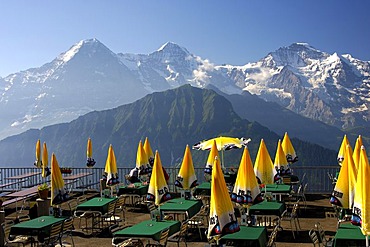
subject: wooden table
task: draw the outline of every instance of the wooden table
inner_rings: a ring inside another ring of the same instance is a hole
[[[6,178],[4,179],[12,181],[19,184],[19,188],[20,190],[23,186],[22,185],[25,181],[26,185],[25,187],[29,187],[34,185],[38,185],[36,176],[42,173],[40,172],[30,172],[28,173],[22,174]]]
[[[333,246],[338,247],[351,246],[355,247],[356,246],[365,246],[365,237],[362,233],[359,227],[354,225],[345,223],[340,225],[334,237]]]
[[[64,180],[66,185],[70,185],[68,189],[69,192],[71,192],[73,188],[73,184],[79,181],[80,181],[82,189],[83,188],[85,188],[83,179],[82,178],[92,175],[94,173],[88,172],[84,172],[86,173],[80,173],[63,177]]]
[[[8,197],[13,199],[6,200],[3,202],[2,207],[6,207],[6,206],[11,204],[14,203],[16,204],[16,211],[18,211],[18,204],[17,206],[18,201],[22,201],[22,208],[24,207],[26,200],[31,198],[32,197],[37,195],[38,193],[38,186],[36,186],[29,188],[25,189],[12,193],[11,193],[4,195],[4,197]]]
[[[12,226],[10,231],[10,235],[20,235],[33,236],[37,236],[40,242],[41,241],[42,242],[45,237],[49,236],[50,230],[52,225],[56,223],[62,222],[66,219],[64,218],[56,218],[53,216],[42,216],[37,218],[19,223]]]
[[[240,230],[241,231],[230,234],[225,235],[221,238],[220,243],[223,244],[228,243],[228,246],[235,246],[262,247],[266,246],[267,240],[268,240],[267,231],[265,227],[257,226],[240,226]]]
[[[187,200],[184,198],[176,198],[171,200],[170,200],[159,206],[159,209],[162,214],[174,214],[175,216],[181,214],[185,214],[186,218],[190,219],[192,217],[201,209],[202,203],[200,200]]]
[[[134,225],[130,227],[125,228],[114,233],[113,234],[114,238],[118,237],[139,238],[143,238],[152,239],[156,241],[159,241],[160,237],[162,231],[168,228],[169,228],[169,236],[170,236],[179,231],[182,224],[178,221],[160,221],[146,220]]]
[[[41,172],[29,172],[31,173],[22,174],[6,178],[8,180],[21,180],[27,178],[28,178],[41,174]]]

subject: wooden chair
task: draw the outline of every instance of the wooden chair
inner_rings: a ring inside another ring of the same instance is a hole
[[[14,224],[14,221],[7,221],[1,224],[2,232],[2,233],[4,237],[5,246],[14,246],[14,245],[18,246],[20,245],[25,246],[30,243],[32,244],[34,241],[32,237],[24,236],[15,236],[11,238],[10,237],[10,232],[11,228]]]
[[[59,222],[52,225],[50,231],[49,236],[48,236],[41,242],[40,243],[41,246],[54,246],[59,243],[60,243],[61,239],[60,241],[63,226],[63,222]]]
[[[19,215],[17,216],[17,220],[20,224],[20,222],[29,221],[30,220],[30,216],[28,215]]]
[[[283,176],[282,179],[283,184],[290,185],[291,185],[292,181],[291,183],[291,177],[289,176]]]
[[[257,215],[255,225],[258,226],[264,226],[268,232],[272,232],[275,228],[276,226],[280,227],[281,220],[279,216],[275,215]]]
[[[150,218],[154,220],[156,220],[156,217],[159,212],[158,211],[157,207],[154,203],[150,202],[147,203],[147,208],[150,214]]]
[[[314,247],[318,246],[319,247],[321,246],[320,241],[318,235],[316,231],[317,230],[313,228],[313,230],[312,228],[309,232],[309,236]]]
[[[165,247],[167,246],[167,242],[169,233],[169,228],[166,229],[161,232],[161,235],[159,241],[156,243],[150,243],[146,244],[146,247]]]
[[[295,237],[295,231],[298,235],[298,231],[301,229],[298,216],[299,203],[299,199],[298,201],[294,203],[293,207],[291,212],[290,212],[287,210],[284,211],[281,218],[282,221],[288,221],[290,222],[290,226],[292,233],[294,239]],[[293,229],[293,225],[294,223],[294,227]]]
[[[331,239],[326,237],[326,235],[325,231],[319,222],[318,221],[315,225],[319,238],[320,242],[326,247],[329,247],[333,246],[333,240]]]
[[[70,215],[74,215],[74,213],[76,210],[79,203],[80,202],[76,199],[71,199],[73,200],[68,201],[68,206],[70,211]]]
[[[199,233],[200,238],[202,241],[202,229],[204,228],[208,228],[208,224],[209,208],[207,205],[203,205],[198,213],[188,220],[188,226],[193,228],[197,228]]]
[[[144,246],[143,242],[139,239],[135,239],[131,238],[124,240],[124,241],[119,243],[115,245],[112,246],[119,247],[124,247],[122,246],[129,247],[144,247]]]
[[[274,229],[271,233],[269,237],[268,242],[267,241],[266,247],[275,247],[276,245],[275,243],[278,231],[279,231],[279,225],[276,225]]]
[[[114,232],[118,231],[124,228],[125,227],[118,225],[120,224],[115,224],[109,227],[109,229],[110,234],[113,238],[112,239],[112,246],[118,247],[121,246],[127,246],[127,247],[131,246],[135,247],[134,246],[144,247],[144,245],[140,239],[138,239],[128,238],[130,239],[118,237],[114,237]]]
[[[116,221],[120,221],[124,223],[125,222],[125,218],[126,210],[125,203],[126,197],[124,195],[120,195],[122,196],[119,196],[116,202],[115,206],[115,210],[114,214],[116,218]]]
[[[63,226],[60,239],[60,246],[64,246],[65,242],[63,242],[63,238],[68,237],[70,237],[72,242],[72,246],[76,246],[74,245],[73,234],[73,229],[74,231],[73,219],[75,218],[71,217],[69,218],[68,218],[63,222]],[[69,243],[68,245],[70,245]]]
[[[187,221],[183,221],[181,226],[180,231],[168,237],[167,241],[170,242],[176,242],[178,247],[179,245],[180,247],[180,241],[185,243],[185,246],[187,246],[187,242],[186,242],[188,231],[188,221],[186,220]]]
[[[108,211],[106,213],[101,215],[100,217],[102,225],[104,226],[105,223],[107,223],[109,227],[112,223],[115,224],[117,223],[115,215],[116,201],[111,201],[108,205]]]
[[[81,196],[77,198],[78,204],[80,204],[87,201],[87,200],[86,196]]]

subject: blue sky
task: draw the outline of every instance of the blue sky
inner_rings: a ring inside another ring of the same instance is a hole
[[[114,52],[149,54],[169,40],[186,48],[192,53],[215,64],[224,64],[241,65],[258,60],[281,46],[287,46],[295,42],[306,42],[320,50],[332,53],[336,52],[340,54],[349,53],[362,60],[370,61],[370,16],[367,12],[370,8],[370,1],[326,0],[295,1],[291,0],[239,0],[224,1],[210,0],[145,0],[128,1],[66,0],[61,1],[14,0],[0,2],[0,77],[4,77],[12,73],[34,67],[39,67],[50,61],[82,39],[97,38]]]

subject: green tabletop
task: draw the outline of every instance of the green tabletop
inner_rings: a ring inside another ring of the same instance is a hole
[[[98,211],[104,214],[105,213],[108,211],[108,204],[113,201],[117,200],[117,198],[106,198],[96,197],[89,200],[78,205],[76,210],[85,211]]]
[[[188,217],[189,218],[190,218],[196,214],[201,209],[202,203],[200,200],[187,200],[184,198],[177,198],[170,200],[159,206],[159,208],[161,212],[165,212],[186,213]]]
[[[336,233],[334,237],[334,246],[338,247],[345,246],[365,246],[365,237],[358,226],[354,226],[351,224],[341,224]]]
[[[203,182],[203,183],[196,187],[194,191],[194,195],[206,195],[210,196],[211,192],[211,186],[210,182]]]
[[[221,243],[232,242],[231,246],[249,246],[262,247],[266,246],[267,240],[268,239],[267,235],[267,231],[265,227],[255,226],[250,227],[248,226],[240,226],[240,231],[239,231],[235,233],[224,235],[221,239]]]
[[[255,215],[274,215],[281,216],[285,209],[285,204],[280,202],[272,201],[262,201],[262,202],[251,206],[249,210],[250,214]]]
[[[262,191],[260,192],[265,192],[265,189],[266,188],[266,192],[277,193],[290,193],[291,191],[291,187],[290,185],[282,184],[267,184],[266,187],[260,190]]]
[[[160,235],[162,231],[168,228],[170,229],[169,232],[169,236],[170,236],[179,231],[182,224],[178,221],[158,221],[146,220],[134,225],[130,227],[125,228],[114,233],[113,232],[114,237],[121,237],[144,238],[152,238],[152,239],[157,241],[160,239]]]
[[[49,232],[52,225],[55,223],[61,222],[65,220],[65,218],[56,218],[53,216],[42,216],[37,218],[19,223],[12,226],[10,232],[11,235],[21,235],[36,236],[40,234],[41,233],[48,235]]]
[[[124,194],[132,194],[142,196],[147,194],[148,189],[148,185],[144,185],[140,183],[135,183],[135,187],[123,186],[119,187],[118,196]]]

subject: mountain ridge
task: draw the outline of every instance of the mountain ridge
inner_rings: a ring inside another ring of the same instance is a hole
[[[144,141],[147,136],[154,151],[159,150],[163,166],[174,166],[178,160],[182,159],[186,145],[191,146],[200,141],[219,136],[247,137],[253,140],[247,145],[254,160],[260,141],[263,137],[272,158],[275,154],[277,141],[282,137],[256,122],[250,122],[239,117],[234,111],[231,103],[224,97],[209,89],[201,89],[187,85],[178,88],[150,94],[132,103],[106,110],[90,112],[68,123],[57,124],[45,127],[40,130],[31,129],[21,134],[5,138],[0,143],[0,153],[8,155],[0,155],[0,164],[8,166],[30,165],[34,162],[35,144],[38,139],[47,143],[49,152],[57,154],[59,165],[79,167],[84,166],[86,159],[86,143],[88,138],[92,138],[94,158],[97,162],[97,167],[104,167],[109,144],[113,145],[118,165],[122,167],[135,167],[137,146],[140,140]],[[336,163],[336,152],[323,147],[296,139],[292,136],[292,142],[300,158],[299,165],[327,165]],[[239,165],[242,149],[225,151],[225,161],[229,165]],[[198,167],[203,167],[208,155],[207,151],[192,150],[193,163]]]

